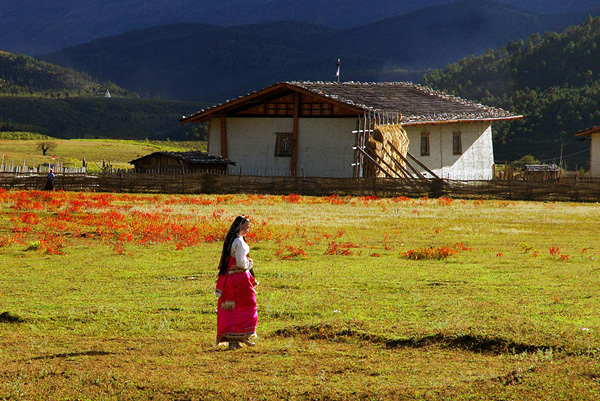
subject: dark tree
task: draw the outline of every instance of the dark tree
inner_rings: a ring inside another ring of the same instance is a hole
[[[46,156],[48,150],[56,148],[57,144],[55,142],[43,141],[37,143],[37,149],[41,150],[44,156]]]

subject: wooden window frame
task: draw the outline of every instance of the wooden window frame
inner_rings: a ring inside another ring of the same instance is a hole
[[[430,156],[430,134],[428,133],[421,133],[420,156]]]
[[[463,154],[462,149],[462,133],[460,132],[454,132],[453,135],[453,146],[452,144],[453,155],[461,155]]]
[[[280,132],[276,134],[275,157],[292,157],[292,138],[293,134],[290,132]]]

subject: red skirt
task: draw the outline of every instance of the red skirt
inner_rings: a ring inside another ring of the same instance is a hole
[[[236,258],[229,258],[227,273],[223,276],[218,276],[217,285],[217,290],[221,292],[218,302],[217,317],[217,334],[216,343],[228,341],[242,341],[255,336],[258,318],[257,312],[256,293],[254,287],[255,280],[249,271],[243,271],[229,274],[231,267],[236,265]]]

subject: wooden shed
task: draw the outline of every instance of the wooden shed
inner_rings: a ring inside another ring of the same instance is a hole
[[[560,175],[560,171],[559,167],[555,164],[545,165],[528,165],[523,166],[522,173],[523,179],[527,180],[538,181],[549,181],[558,179]]]
[[[131,161],[129,163],[134,165],[136,172],[143,172],[171,173],[182,172],[201,172],[226,173],[228,165],[234,165],[236,163],[220,156],[216,156],[206,152],[197,151],[181,152],[173,152],[161,151],[146,155]]]

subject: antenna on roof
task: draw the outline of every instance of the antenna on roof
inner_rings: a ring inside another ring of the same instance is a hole
[[[338,58],[337,63],[337,68],[336,75],[338,84],[340,81],[340,68],[341,60],[342,59]]]

